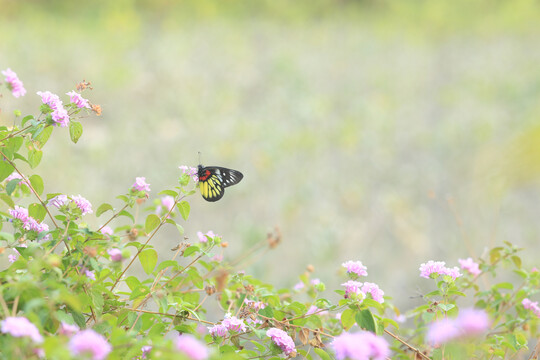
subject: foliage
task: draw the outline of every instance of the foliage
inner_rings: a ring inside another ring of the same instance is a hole
[[[405,317],[414,320],[414,327],[409,329],[398,323],[404,318],[374,283],[356,281],[367,273],[359,261],[343,264],[351,281],[344,282],[345,290],[332,287],[329,292],[324,284],[313,278],[311,269],[301,276],[295,289],[278,289],[244,273],[232,273],[230,265],[212,254],[215,249],[227,249],[227,242],[213,233],[201,234],[197,243],[190,243],[182,238],[190,213],[190,198],[196,191],[196,184],[188,174],[180,174],[177,186],[157,192],[163,198],[148,206],[150,186],[141,178],[114,200],[96,207],[95,216],[106,219],[100,228],[91,228],[84,219],[95,212],[84,197],[58,193],[44,194],[46,181],[37,174],[22,173],[25,165],[30,173],[39,166],[45,145],[64,123],[69,129],[69,136],[75,144],[83,133],[82,121],[86,112],[100,113],[100,106],[73,101],[65,106],[69,122],[57,111],[63,108],[62,101],[46,102],[42,95],[43,104],[37,117],[14,110],[14,125],[0,127],[0,180],[2,184],[0,195],[5,207],[0,213],[2,251],[10,256],[11,264],[0,272],[0,301],[3,323],[0,347],[3,358],[27,358],[71,359],[89,351],[77,336],[85,329],[92,329],[96,340],[105,344],[104,355],[93,352],[92,358],[125,359],[139,358],[176,359],[180,356],[193,359],[206,358],[205,348],[214,359],[301,357],[305,358],[342,359],[351,351],[330,343],[342,333],[364,330],[390,340],[394,358],[452,359],[518,356],[528,351],[528,340],[538,336],[538,317],[532,304],[523,302],[539,291],[540,272],[524,270],[518,251],[511,243],[493,249],[478,261],[481,274],[459,274],[459,269],[433,268],[428,277],[436,280],[436,290],[424,295],[426,304],[406,313]],[[474,299],[474,307],[489,315],[489,322],[471,337],[466,331],[443,341],[430,342],[437,319],[451,319],[460,313],[463,298]],[[179,243],[170,259],[160,261],[152,242],[158,232],[168,225],[178,228]],[[10,329],[8,318],[26,318],[37,328],[43,339]],[[222,313],[217,322],[209,320],[208,303],[213,300],[219,303]],[[278,231],[267,238],[267,247],[274,248],[280,240]],[[129,219],[130,225],[110,228],[120,216]],[[137,261],[145,274],[127,273]],[[200,350],[194,341],[187,333],[207,344]],[[83,82],[76,88],[81,91],[89,89],[89,84]],[[373,358],[385,358],[382,352],[369,355]],[[497,282],[488,286],[487,277]],[[332,292],[340,297],[333,301]]]

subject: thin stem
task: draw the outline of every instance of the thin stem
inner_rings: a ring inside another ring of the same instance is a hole
[[[166,221],[174,209],[175,207],[185,196],[180,197],[182,198],[177,199],[169,211],[162,219],[160,223],[147,240],[140,248],[130,262],[118,277],[115,282],[111,288],[111,292],[115,288],[123,276],[126,272],[131,266],[133,264],[135,260],[145,248],[150,241],[155,235]]]
[[[7,158],[5,154],[0,150],[0,154],[14,169],[23,179],[25,181],[25,185],[27,185],[31,190],[40,202],[48,214],[56,228],[59,228],[52,215],[44,202],[28,180],[26,178],[17,168],[13,162]]]
[[[96,231],[99,232],[106,226],[114,219],[119,216],[120,213],[128,207],[127,203],[120,211],[115,214],[103,225]]]
[[[424,354],[419,350],[406,342],[396,335],[386,329],[383,331],[395,339],[400,342],[414,352],[415,352],[415,354],[427,360],[431,360],[429,357]]]

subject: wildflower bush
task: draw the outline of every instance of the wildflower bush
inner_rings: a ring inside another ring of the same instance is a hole
[[[0,250],[5,261],[0,273],[0,301],[1,317],[0,354],[4,359],[211,359],[298,358],[317,359],[472,359],[537,358],[540,348],[537,343],[540,308],[534,298],[539,289],[540,274],[535,268],[528,270],[521,263],[518,249],[508,242],[489,251],[479,259],[458,259],[459,266],[449,267],[442,261],[428,261],[410,273],[433,282],[433,291],[423,295],[425,305],[401,313],[377,284],[362,280],[368,277],[368,270],[358,258],[335,267],[341,270],[332,283],[326,286],[315,277],[313,268],[309,266],[293,289],[278,289],[242,272],[235,272],[221,257],[228,243],[211,231],[199,231],[194,241],[184,240],[184,226],[189,226],[190,198],[196,193],[197,171],[192,167],[180,166],[177,186],[157,192],[157,197],[151,198],[151,188],[145,177],[138,177],[109,203],[94,206],[80,194],[44,193],[44,181],[35,171],[42,159],[44,148],[59,126],[68,128],[71,139],[75,144],[83,133],[82,117],[86,122],[89,114],[101,115],[101,108],[86,99],[91,84],[82,82],[62,97],[45,90],[35,94],[37,113],[28,115],[18,110],[13,110],[14,126],[0,126],[0,197],[2,204],[0,215]],[[160,262],[152,241],[166,225],[178,228],[178,243],[170,259]],[[4,96],[24,97],[27,91],[15,72],[7,69],[4,74]],[[265,245],[273,249],[280,241],[278,231],[268,235]],[[88,225],[88,216],[97,216],[102,226],[94,229]],[[138,261],[145,273],[136,277],[130,270]],[[217,304],[220,313],[208,311],[210,304]],[[129,225],[115,225],[122,217]]]

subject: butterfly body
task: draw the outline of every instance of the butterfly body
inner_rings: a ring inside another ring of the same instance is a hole
[[[222,167],[210,166],[205,167],[199,164],[198,168],[199,188],[204,199],[208,201],[213,202],[220,200],[224,194],[224,188],[238,183],[243,179],[243,174],[239,171]]]

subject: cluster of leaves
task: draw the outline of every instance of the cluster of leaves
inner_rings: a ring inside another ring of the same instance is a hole
[[[400,314],[387,297],[384,302],[377,301],[369,295],[353,296],[333,285],[335,301],[330,300],[324,284],[310,279],[313,269],[300,276],[301,284],[296,290],[275,288],[241,272],[212,254],[216,249],[224,251],[228,244],[218,236],[203,235],[199,241],[186,241],[183,235],[190,213],[189,196],[194,195],[196,185],[187,174],[180,175],[177,186],[162,191],[157,194],[173,200],[164,207],[157,198],[150,204],[148,191],[132,186],[113,203],[100,204],[94,213],[105,224],[98,229],[90,227],[84,219],[91,212],[79,206],[74,197],[66,198],[58,205],[54,205],[63,194],[44,194],[44,180],[37,174],[27,175],[39,165],[45,145],[57,127],[47,106],[42,106],[39,116],[23,116],[17,110],[13,127],[0,126],[0,198],[5,205],[0,214],[2,253],[13,255],[12,262],[0,272],[0,294],[1,318],[25,317],[38,328],[45,341],[37,344],[27,337],[15,337],[7,331],[0,335],[0,351],[5,358],[30,358],[70,359],[76,357],[69,347],[69,336],[61,333],[62,324],[76,325],[81,329],[90,328],[106,337],[112,348],[107,359],[155,358],[160,359],[194,358],[187,353],[177,353],[170,335],[193,334],[210,348],[210,356],[217,359],[301,357],[330,359],[336,356],[330,345],[333,339],[346,331],[366,330],[387,338],[392,344],[393,358],[453,359],[464,358],[501,358],[526,351],[528,339],[537,335],[538,319],[521,305],[522,300],[537,292],[540,279],[538,272],[524,270],[515,248],[511,244],[493,249],[480,263],[481,275],[437,281],[437,290],[425,295],[426,304],[406,314],[415,321],[414,329],[403,328],[396,320]],[[453,317],[458,311],[457,301],[466,295],[469,290],[476,307],[484,310],[491,316],[491,324],[487,334],[475,341],[461,341],[435,347],[427,343],[425,336],[429,325],[438,318]],[[166,225],[178,228],[178,243],[169,259],[161,261],[151,242]],[[295,342],[296,350],[285,354],[266,333],[269,328],[283,329]],[[87,110],[71,106],[70,111],[69,135],[75,144],[82,134],[82,123],[75,120]],[[40,223],[47,223],[49,229],[36,230],[15,219],[12,212],[17,206],[27,208],[29,217]],[[522,280],[518,287],[507,280],[488,286],[488,276],[498,280],[500,269],[509,267]],[[246,326],[213,336],[207,328],[222,324],[232,317]],[[261,241],[272,249],[280,242],[277,231]],[[207,305],[211,302],[219,306],[221,313],[213,322]],[[138,261],[145,273],[137,274],[131,266]],[[143,354],[143,346],[152,346],[152,351]],[[121,257],[111,255],[114,248],[121,253]]]

